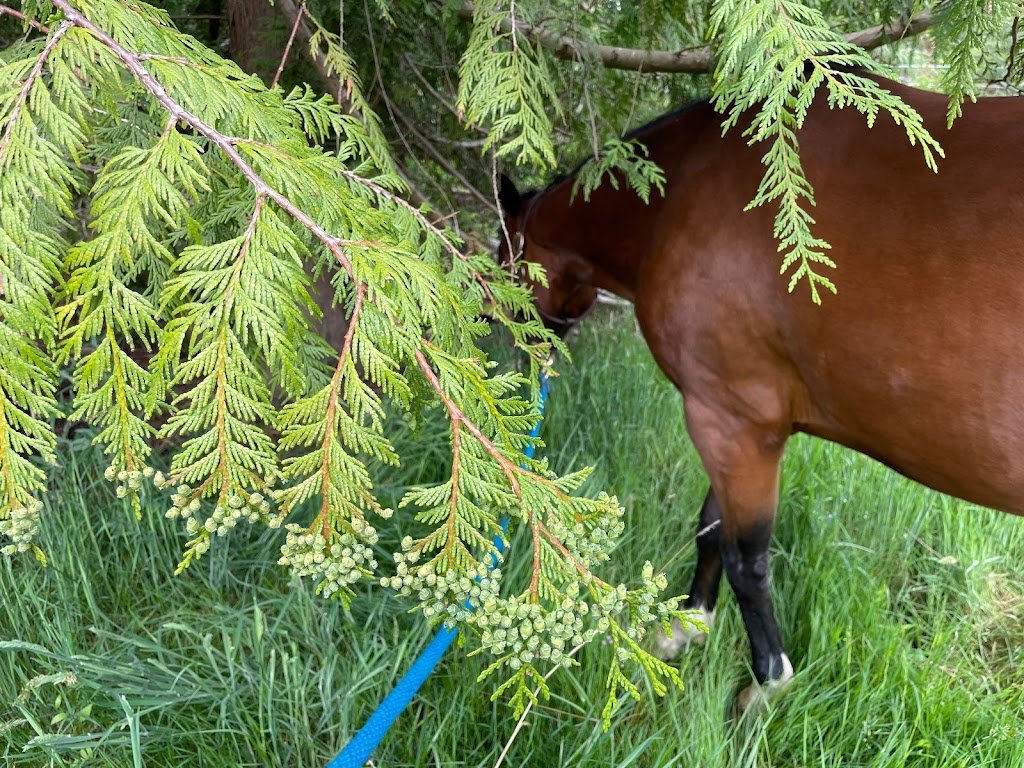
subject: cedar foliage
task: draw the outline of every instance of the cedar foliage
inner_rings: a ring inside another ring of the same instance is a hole
[[[417,600],[430,620],[470,627],[479,650],[489,652],[516,711],[531,701],[543,666],[574,664],[570,647],[610,637],[609,720],[618,691],[641,695],[631,670],[641,668],[657,693],[679,676],[639,645],[650,624],[684,617],[675,598],[664,599],[665,577],[647,566],[633,587],[603,582],[595,573],[623,530],[616,498],[574,496],[588,471],[559,476],[523,454],[538,416],[532,391],[550,352],[566,350],[540,323],[528,290],[412,203],[389,146],[389,131],[360,82],[360,57],[311,13],[311,48],[324,56],[326,71],[346,85],[347,110],[308,87],[271,88],[175,27],[166,11],[135,0],[24,0],[24,34],[0,53],[0,539],[5,556],[34,549],[49,468],[55,463],[58,370],[73,372],[73,418],[92,424],[111,461],[107,474],[121,497],[168,490],[168,517],[180,520],[189,536],[179,571],[240,523],[287,528],[280,561],[346,604],[359,580],[374,579]],[[813,230],[813,191],[802,176],[797,134],[813,94],[824,86],[834,107],[854,106],[871,122],[883,111],[902,125],[933,167],[942,150],[913,111],[875,82],[846,68],[885,69],[828,24],[840,4],[849,20],[882,22],[912,9],[895,3],[838,4],[767,0],[659,4],[657,11],[557,4],[481,0],[474,7],[458,65],[457,116],[484,134],[474,152],[543,170],[577,149],[594,157],[578,174],[585,197],[602,180],[628,184],[644,197],[661,193],[663,177],[635,141],[617,141],[643,93],[673,94],[676,86],[642,75],[610,75],[583,54],[574,65],[558,65],[544,45],[519,31],[520,20],[596,42],[605,34],[664,48],[711,38],[718,62],[710,85],[728,129],[745,110],[756,110],[749,141],[766,143],[765,176],[750,205],[777,205],[776,232],[792,289],[805,278],[814,301],[835,285],[820,269],[833,265]],[[410,490],[399,505],[407,535],[389,568],[374,559],[380,524],[394,513],[377,502],[373,484],[382,467],[402,461],[388,435],[388,421],[439,407],[448,417],[452,463],[448,482]],[[1006,34],[1023,8],[1017,1],[943,0],[934,37],[946,58],[951,121],[974,93],[981,48],[1007,51],[1007,81],[1022,75],[1017,40]],[[506,514],[533,540],[530,583],[503,587],[501,569],[487,571]],[[403,44],[403,24],[435,17],[457,26],[460,6],[396,2],[363,8],[386,32],[382,46]],[[349,321],[342,349],[332,349],[313,334],[312,276],[326,272]],[[492,331],[484,315],[507,330],[530,362],[526,374],[497,371],[479,342]],[[156,437],[177,438],[168,474],[149,467]],[[582,89],[586,110],[559,108],[559,95]],[[614,84],[629,83],[635,99],[616,99]],[[21,15],[0,4],[0,16]]]

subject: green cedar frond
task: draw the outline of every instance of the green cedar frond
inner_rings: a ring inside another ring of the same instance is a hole
[[[649,202],[651,187],[656,187],[659,193],[664,195],[664,173],[654,162],[647,159],[647,148],[635,139],[630,140],[612,139],[602,148],[598,157],[586,163],[577,174],[572,191],[573,200],[581,186],[585,200],[589,200],[590,195],[600,184],[606,173],[613,188],[618,189],[618,178],[614,172],[618,170],[645,203]]]
[[[278,448],[284,451],[301,450],[284,461],[284,477],[296,483],[277,494],[282,516],[309,497],[320,496],[320,512],[309,529],[289,525],[289,538],[282,550],[281,563],[298,567],[300,574],[322,577],[317,588],[328,597],[337,593],[346,604],[352,594],[350,585],[377,569],[368,547],[378,542],[377,531],[366,519],[364,513],[369,510],[386,519],[391,513],[381,507],[373,495],[373,483],[360,453],[387,464],[398,464],[398,455],[383,434],[384,411],[378,394],[362,380],[352,351],[360,336],[359,346],[372,347],[363,327],[363,308],[371,315],[374,309],[366,303],[367,290],[362,285],[356,292],[345,341],[330,383],[319,391],[285,407],[281,420],[288,424]],[[304,562],[312,547],[320,546],[311,563]]]
[[[751,143],[771,141],[762,161],[767,169],[750,207],[778,201],[774,229],[780,252],[785,252],[781,272],[796,266],[789,283],[790,292],[805,277],[814,303],[820,303],[819,286],[835,293],[835,283],[815,269],[816,264],[834,268],[836,264],[824,254],[829,244],[811,234],[814,221],[807,208],[814,205],[813,192],[802,170],[797,135],[819,86],[826,86],[830,108],[853,106],[872,124],[881,110],[904,128],[911,144],[920,144],[927,165],[936,170],[935,154],[942,156],[941,146],[928,134],[918,113],[870,77],[850,69],[878,72],[879,64],[832,30],[819,10],[797,0],[715,0],[711,16],[712,34],[721,33],[715,76],[715,107],[726,113],[725,130],[736,125],[747,110],[755,114],[744,134]]]
[[[188,405],[168,420],[163,435],[192,435],[172,461],[171,472],[176,481],[190,487],[190,491],[178,493],[192,499],[215,498],[216,510],[201,523],[194,516],[188,519],[193,537],[180,568],[207,549],[210,532],[226,533],[240,517],[244,500],[260,495],[248,517],[252,523],[261,518],[259,506],[268,487],[266,479],[277,475],[277,452],[265,429],[274,422],[274,412],[261,363],[273,361],[279,365],[284,383],[296,374],[294,349],[282,329],[282,312],[271,313],[279,301],[274,281],[282,268],[291,280],[283,287],[295,289],[297,275],[287,273],[294,258],[272,259],[272,248],[287,248],[290,244],[264,197],[258,197],[246,231],[240,237],[210,246],[189,246],[175,262],[162,299],[164,303],[181,302],[176,316],[168,325],[168,331],[183,338],[189,358],[176,367],[173,383],[187,388],[174,402]],[[289,382],[299,390],[302,383]]]
[[[63,220],[71,215],[71,198],[78,185],[67,159],[82,154],[84,136],[75,120],[61,108],[76,101],[75,94],[50,92],[44,74],[51,61],[62,54],[71,25],[62,22],[50,35],[45,45],[21,45],[18,57],[0,68],[0,534],[12,542],[1,549],[6,554],[31,549],[42,504],[37,495],[44,490],[45,472],[30,460],[34,456],[53,464],[56,439],[48,419],[56,413],[55,392],[56,365],[41,348],[51,348],[58,329],[52,301],[60,278],[60,252],[65,248]]]
[[[986,3],[969,0],[940,0],[935,10],[938,20],[935,36],[936,43],[947,64],[942,79],[942,88],[950,97],[946,118],[949,126],[962,115],[962,104],[967,97],[973,102],[977,97],[976,77],[985,46],[998,34],[1009,28],[1015,18],[1024,15],[1024,4],[1019,0],[990,0]]]
[[[358,116],[358,120],[350,118],[339,123],[334,129],[346,139],[339,147],[339,152],[363,159],[370,159],[375,167],[388,176],[395,177],[395,167],[379,118],[364,97],[356,64],[344,48],[339,35],[327,30],[307,8],[304,13],[314,27],[309,43],[311,53],[316,58],[322,51],[328,75],[336,75],[346,86],[345,99],[352,114]],[[404,188],[404,183],[394,188]]]
[[[138,293],[131,287],[142,274],[159,283],[166,275],[173,257],[166,242],[166,229],[174,227],[200,193],[208,189],[196,147],[169,126],[151,149],[129,148],[103,166],[92,191],[93,238],[68,250],[64,269],[70,273],[57,314],[63,330],[58,362],[78,359],[75,375],[76,408],[71,417],[104,427],[95,439],[112,455],[114,472],[137,472],[145,463],[154,431],[140,414],[150,416],[157,406],[149,394],[154,391],[153,377],[120,348],[121,343],[154,347],[160,328],[156,297]],[[82,357],[83,345],[94,339],[100,340],[93,350]]]
[[[473,30],[460,62],[459,105],[468,123],[481,125],[489,130],[482,152],[494,149],[499,157],[515,159],[516,164],[529,163],[553,168],[556,162],[551,138],[552,124],[545,108],[558,103],[545,52],[514,29],[503,32],[500,25],[507,19],[499,0],[483,0],[474,4]]]
[[[38,455],[51,464],[55,461],[53,449],[56,441],[47,420],[55,411],[53,403],[55,373],[51,362],[21,333],[4,322],[0,322],[0,534],[11,541],[0,549],[6,555],[30,550],[33,537],[38,531],[38,516],[43,504],[36,496],[46,487],[44,470],[29,460],[29,456]]]

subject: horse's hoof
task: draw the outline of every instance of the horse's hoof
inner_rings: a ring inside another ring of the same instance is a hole
[[[704,646],[707,640],[707,634],[713,624],[715,615],[714,611],[709,613],[702,610],[696,610],[692,616],[693,622],[684,627],[679,619],[673,619],[671,625],[671,637],[666,633],[662,627],[658,627],[654,636],[654,655],[664,661],[671,661],[678,655],[680,651],[691,644],[699,646]]]
[[[781,655],[783,667],[781,677],[762,683],[754,683],[740,692],[736,702],[737,716],[741,716],[748,712],[759,712],[764,710],[769,702],[787,688],[794,674],[791,663],[786,654]]]

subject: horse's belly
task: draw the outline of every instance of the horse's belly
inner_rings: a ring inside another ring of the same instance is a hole
[[[896,350],[882,342],[862,356],[847,348],[841,365],[822,371],[806,372],[807,394],[806,422],[796,419],[793,427],[841,443],[879,460],[903,474],[934,489],[972,502],[1024,515],[1024,349],[1015,357],[1003,357],[979,338],[970,353],[960,356],[924,344]]]
[[[923,433],[907,440],[889,439],[888,435],[866,434],[832,426],[806,424],[797,426],[798,430],[817,435],[854,449],[879,461],[907,477],[935,490],[985,506],[1024,516],[1024,483],[1019,472],[1013,467],[1006,471],[1005,457],[1001,448],[967,441],[945,445],[939,441],[930,443],[943,451],[942,456],[930,456],[921,450],[922,441],[928,441],[928,433]]]

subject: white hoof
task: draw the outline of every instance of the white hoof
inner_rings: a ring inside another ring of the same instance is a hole
[[[737,708],[740,715],[752,710],[757,711],[763,710],[771,699],[785,690],[788,686],[794,674],[791,663],[786,654],[781,655],[783,667],[781,676],[763,684],[755,683],[741,691],[737,699]]]
[[[708,633],[714,623],[715,611],[707,612],[699,608],[692,615],[693,623],[689,623],[685,626],[677,619],[672,619],[671,630],[671,636],[660,627],[656,630],[654,638],[655,646],[654,655],[661,660],[670,661],[676,657],[680,651],[691,644],[699,646],[703,646],[706,642]]]

